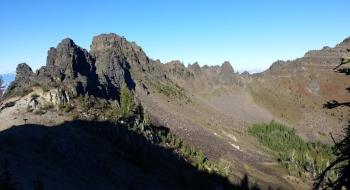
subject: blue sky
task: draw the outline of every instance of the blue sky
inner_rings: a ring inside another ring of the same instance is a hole
[[[18,63],[26,62],[34,71],[45,65],[47,53],[50,47],[56,47],[61,40],[68,37],[74,40],[76,44],[88,50],[93,37],[102,33],[115,33],[137,43],[151,59],[159,59],[163,62],[174,60],[179,60],[185,64],[197,62],[201,65],[220,65],[225,61],[230,61],[235,70],[265,70],[277,59],[290,60],[303,56],[308,50],[321,48],[326,45],[332,47],[350,36],[349,13],[350,1],[346,0],[301,0],[287,1],[215,0],[139,0],[89,1],[41,0],[25,1],[13,0],[9,1],[3,0],[0,4],[0,50],[1,54],[0,65],[0,74],[14,72]]]

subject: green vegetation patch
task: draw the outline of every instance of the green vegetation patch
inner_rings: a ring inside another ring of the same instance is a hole
[[[342,58],[342,64],[345,64],[350,62],[350,59],[348,59],[344,58],[343,60]]]
[[[31,89],[24,89],[16,91],[6,91],[3,97],[5,99],[12,97],[25,96],[34,91],[30,88]]]
[[[314,142],[306,142],[296,134],[295,129],[291,129],[284,125],[276,123],[273,119],[269,125],[261,124],[255,124],[248,129],[248,133],[253,136],[258,140],[260,144],[265,146],[269,148],[280,164],[286,168],[289,175],[291,171],[296,171],[301,176],[303,172],[310,172],[314,177],[325,169],[330,162],[334,160],[333,151],[330,145],[323,145],[320,141]],[[337,176],[336,171],[333,171],[329,174],[333,180]]]
[[[166,85],[161,83],[157,81],[155,82],[149,81],[149,84],[153,87],[157,89],[158,93],[164,94],[166,96],[172,99],[186,100],[187,103],[191,103],[192,101],[186,94],[186,90],[178,85],[178,84],[169,79],[167,79],[167,83]]]
[[[187,79],[194,78],[194,74],[186,69],[182,68],[179,68],[175,66],[174,68],[168,70],[168,72],[174,74],[186,77]]]
[[[123,85],[121,88],[120,95],[120,111],[123,117],[126,118],[130,117],[134,112],[136,110],[136,106],[134,100],[133,94],[130,92],[126,86],[127,85]]]
[[[35,93],[31,95],[31,98],[35,99],[39,97],[39,95]]]
[[[214,173],[224,178],[227,178],[229,174],[229,167],[230,163],[227,163],[222,160],[221,159],[219,163],[216,163],[209,161],[207,157],[204,154],[202,150],[196,150],[195,147],[191,146],[192,147],[187,146],[185,141],[171,133],[168,133],[163,130],[155,128],[156,130],[156,134],[161,143],[166,143],[172,147],[180,151],[177,154],[182,155],[194,166],[197,167],[198,171],[206,172],[210,174],[214,174]]]
[[[37,82],[33,82],[32,86],[34,87],[38,87],[39,85],[39,83]]]

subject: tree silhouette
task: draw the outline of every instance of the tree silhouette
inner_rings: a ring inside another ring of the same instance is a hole
[[[31,181],[32,185],[33,183],[34,190],[43,190],[44,188],[44,186],[40,178],[39,177],[38,175],[37,180]]]
[[[18,189],[16,187],[18,183],[19,182],[12,182],[12,175],[9,170],[10,164],[6,158],[4,163],[2,164],[3,174],[4,175],[0,176],[0,189],[3,190],[14,190]]]
[[[327,189],[329,188],[334,189],[341,189],[346,186],[346,189],[350,189],[350,179],[349,181],[350,175],[350,120],[349,123],[344,129],[344,135],[342,136],[340,141],[335,141],[335,140],[332,134],[330,134],[332,138],[335,145],[333,147],[333,152],[336,157],[335,161],[329,164],[327,168],[323,172],[317,176],[316,181],[314,184],[313,189],[320,189],[318,188]],[[350,102],[344,102],[340,103],[337,101],[333,100],[324,104],[324,108],[332,109],[341,106],[345,106],[350,107]],[[329,172],[332,170],[338,172],[337,178],[333,182],[329,176]],[[350,62],[349,59],[342,58],[340,63],[337,67],[332,70],[334,70]],[[349,74],[349,69],[342,68],[335,71],[341,73]],[[349,88],[345,89],[349,91]]]
[[[5,87],[3,80],[1,75],[0,78],[0,103],[2,102],[2,98],[5,90],[6,85]]]

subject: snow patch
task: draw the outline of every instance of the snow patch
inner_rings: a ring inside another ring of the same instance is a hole
[[[242,151],[239,146],[232,143],[229,144],[240,151]]]
[[[225,132],[226,131],[222,131],[223,134],[228,137],[232,139],[236,142],[238,142],[236,137],[230,134]]]

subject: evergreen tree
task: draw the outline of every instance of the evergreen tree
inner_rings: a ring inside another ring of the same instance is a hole
[[[37,179],[38,180],[32,181],[31,181],[33,185],[34,189],[35,190],[44,190],[44,186],[42,182],[38,176]]]
[[[335,157],[336,155],[336,160],[331,163],[327,163],[328,165],[324,171],[319,175],[318,176],[314,185],[314,189],[318,189],[321,187],[325,189],[329,188],[336,189],[342,189],[342,187],[347,187],[345,188],[350,189],[350,133],[350,123],[344,130],[345,136],[344,134],[343,139],[337,142],[334,139],[332,135],[332,137],[335,144],[333,148],[334,152]],[[338,175],[336,180],[332,180],[328,174],[332,171],[330,170],[335,170],[338,174]]]
[[[19,182],[12,182],[12,175],[9,170],[10,164],[6,158],[4,163],[2,164],[3,174],[4,175],[0,176],[0,189],[3,190],[14,190],[18,189],[16,187],[18,183]]]
[[[121,113],[124,118],[127,118],[131,116],[135,110],[136,108],[132,93],[128,90],[127,86],[125,84],[121,86],[120,95],[120,105],[121,103],[120,109]]]
[[[198,153],[197,158],[199,163],[204,163],[205,158],[204,155],[203,151],[201,149]]]
[[[333,162],[329,163],[328,167],[317,177],[313,187],[315,189],[323,188],[325,189],[329,188],[334,189],[341,189],[345,187],[346,189],[350,189],[350,122],[344,129],[344,135],[342,136],[340,141],[335,141],[331,133],[331,136],[335,144],[333,147],[333,154],[337,157]],[[324,107],[331,109],[341,106],[345,106],[350,107],[350,102],[339,103],[334,100],[331,102],[327,102]],[[337,69],[341,66],[350,62],[350,60],[342,58],[340,63],[337,67],[332,70],[338,69],[337,72],[341,73],[345,73],[346,75],[350,74],[349,68],[345,68]],[[333,181],[329,175],[334,169],[338,174],[336,179]]]
[[[4,92],[6,86],[5,86],[1,75],[0,78],[0,102],[1,104]]]

